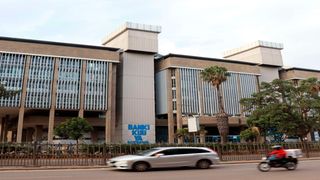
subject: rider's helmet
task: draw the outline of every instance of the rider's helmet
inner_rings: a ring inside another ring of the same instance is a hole
[[[277,150],[283,149],[282,148],[282,146],[280,145],[276,145],[272,146],[272,149]]]

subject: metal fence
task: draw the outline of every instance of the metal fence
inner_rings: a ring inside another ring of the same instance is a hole
[[[219,155],[222,161],[258,160],[272,150],[271,149],[272,144],[264,144],[252,143],[240,144],[242,143],[234,144],[187,144],[180,145],[160,144],[137,145],[121,144],[82,144],[78,145],[72,144],[40,144],[36,143],[22,144],[12,144],[4,143],[0,145],[0,167],[9,166],[88,166],[105,165],[107,159],[120,155],[133,154],[143,150],[161,146],[195,146],[208,147],[216,151]],[[303,143],[286,143],[282,144],[283,147],[289,149],[302,149],[305,157],[320,157],[320,143],[305,142]]]

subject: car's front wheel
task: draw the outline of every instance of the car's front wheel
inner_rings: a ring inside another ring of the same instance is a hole
[[[146,162],[136,162],[135,164],[134,162],[133,169],[134,170],[140,172],[142,172],[148,170],[149,166]]]
[[[210,167],[211,163],[207,160],[200,160],[199,162],[198,160],[196,167],[200,169],[208,169]]]

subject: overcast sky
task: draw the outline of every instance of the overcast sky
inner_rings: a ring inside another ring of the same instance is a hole
[[[160,54],[174,53],[218,58],[222,58],[222,52],[232,49],[257,40],[276,42],[285,44],[282,53],[285,66],[320,69],[320,0],[240,0],[137,0],[0,0],[0,36],[75,43],[100,45],[103,38],[118,27],[126,22],[133,22],[145,24],[159,25],[163,28],[159,38],[159,50]]]

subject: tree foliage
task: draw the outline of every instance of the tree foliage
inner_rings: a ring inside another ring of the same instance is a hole
[[[225,111],[224,109],[223,98],[221,94],[221,90],[220,87],[223,82],[226,81],[228,76],[230,76],[230,73],[228,73],[226,67],[212,66],[211,67],[205,68],[201,73],[201,78],[205,81],[206,81],[210,83],[216,88],[217,92],[218,102],[219,112],[216,116],[217,120],[217,125],[221,139],[221,143],[225,143],[227,141],[227,137],[229,133],[228,116]]]
[[[90,125],[86,119],[79,117],[74,117],[69,119],[68,119],[64,122],[60,123],[54,130],[55,135],[65,138],[70,138],[78,141],[79,139],[83,137],[84,134],[93,130],[92,126]]]
[[[177,135],[175,136],[182,139],[182,144],[186,138],[187,139],[189,140],[191,135],[190,134],[188,130],[188,128],[178,128],[176,131],[175,135]]]
[[[315,78],[311,78],[300,81],[299,85],[295,85],[292,81],[288,81],[276,79],[270,83],[263,82],[259,92],[252,94],[252,98],[245,98],[240,101],[244,107],[246,112],[251,113],[247,120],[249,127],[256,126],[260,129],[261,134],[265,137],[269,135],[271,130],[275,133],[282,133],[291,136],[297,136],[302,139],[307,136],[308,133],[315,129],[319,129],[320,112],[320,105],[319,88],[319,81]]]
[[[8,90],[5,88],[5,84],[1,82],[0,83],[0,97],[4,97],[6,98],[14,96],[18,93],[21,91],[16,91]]]
[[[253,142],[258,141],[259,135],[260,135],[259,131],[257,127],[251,127],[243,131],[241,131],[240,135],[241,139],[245,140],[247,143],[248,141]]]

